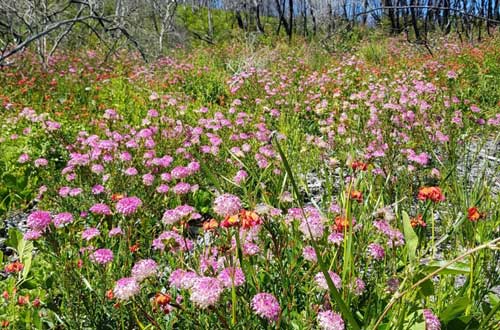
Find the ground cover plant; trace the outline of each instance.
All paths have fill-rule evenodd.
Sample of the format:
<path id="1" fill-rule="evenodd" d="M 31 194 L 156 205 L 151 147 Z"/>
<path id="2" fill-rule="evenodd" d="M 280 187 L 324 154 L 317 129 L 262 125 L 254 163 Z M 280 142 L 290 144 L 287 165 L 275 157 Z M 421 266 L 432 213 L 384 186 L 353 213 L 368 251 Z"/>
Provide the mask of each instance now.
<path id="1" fill-rule="evenodd" d="M 310 44 L 263 46 L 257 56 L 242 44 L 179 50 L 148 65 L 126 52 L 102 66 L 103 54 L 98 50 L 55 54 L 46 68 L 35 65 L 36 57 L 28 52 L 19 55 L 15 64 L 1 68 L 0 205 L 4 233 L 0 309 L 1 327 L 17 329 L 497 329 L 500 321 L 499 213 L 500 38 L 494 36 L 476 46 L 444 39 L 431 57 L 392 37 L 360 48 L 356 53 L 331 55 Z M 26 226 L 13 227 L 7 222 L 17 210 L 27 210 Z"/>

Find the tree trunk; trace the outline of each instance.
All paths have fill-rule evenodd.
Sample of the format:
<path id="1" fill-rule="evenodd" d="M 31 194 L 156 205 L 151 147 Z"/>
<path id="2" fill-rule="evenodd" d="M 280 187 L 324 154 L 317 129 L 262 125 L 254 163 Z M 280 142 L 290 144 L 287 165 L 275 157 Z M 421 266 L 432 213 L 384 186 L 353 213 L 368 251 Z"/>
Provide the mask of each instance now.
<path id="1" fill-rule="evenodd" d="M 415 0 L 411 0 L 410 5 L 410 10 L 412 23 L 415 35 L 416 40 L 420 42 L 421 38 L 420 32 L 418 26 L 418 22 L 417 20 L 416 9 L 413 7 L 416 6 Z"/>
<path id="2" fill-rule="evenodd" d="M 261 33 L 265 33 L 264 27 L 263 26 L 261 22 L 260 11 L 260 7 L 261 5 L 259 1 L 255 1 L 254 3 L 254 7 L 256 19 L 256 24 L 257 28 Z"/>
<path id="3" fill-rule="evenodd" d="M 295 0 L 289 0 L 288 4 L 289 14 L 288 23 L 289 21 L 287 34 L 288 34 L 289 41 L 290 43 L 292 39 L 293 29 L 294 5 L 293 7 L 294 1 Z"/>
<path id="4" fill-rule="evenodd" d="M 388 10 L 388 14 L 391 24 L 391 34 L 395 34 L 397 31 L 397 29 L 395 19 L 394 10 L 392 0 L 385 0 L 385 6 L 389 8 Z"/>

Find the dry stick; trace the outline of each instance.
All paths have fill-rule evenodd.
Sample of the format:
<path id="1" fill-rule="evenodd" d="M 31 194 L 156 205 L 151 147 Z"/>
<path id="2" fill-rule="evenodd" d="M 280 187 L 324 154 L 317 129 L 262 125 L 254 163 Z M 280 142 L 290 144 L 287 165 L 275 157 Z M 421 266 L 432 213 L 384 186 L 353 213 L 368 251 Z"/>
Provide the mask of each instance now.
<path id="1" fill-rule="evenodd" d="M 90 19 L 95 19 L 95 16 L 85 16 L 83 17 L 78 17 L 71 19 L 60 21 L 47 27 L 41 32 L 31 36 L 26 39 L 18 45 L 16 46 L 10 51 L 0 56 L 0 63 L 4 61 L 7 58 L 22 50 L 31 43 L 57 29 L 64 25 L 82 21 Z"/>
<path id="2" fill-rule="evenodd" d="M 58 47 L 61 42 L 71 31 L 77 22 L 77 21 L 70 23 L 67 29 L 60 35 L 58 37 L 49 53 L 47 57 L 47 63 Z M 76 15 L 76 19 L 77 18 L 81 17 L 81 13 L 83 12 L 84 8 L 81 8 Z"/>
<path id="3" fill-rule="evenodd" d="M 380 317 L 378 319 L 374 327 L 375 330 L 379 326 L 383 319 L 391 308 L 396 302 L 398 300 L 408 293 L 408 292 L 412 291 L 421 284 L 437 274 L 444 269 L 467 256 L 482 249 L 487 248 L 495 248 L 495 245 L 500 242 L 500 237 L 499 237 L 489 242 L 481 245 L 480 245 L 472 249 L 450 261 L 441 267 L 430 273 L 430 274 L 418 281 L 411 287 L 402 293 L 396 294 L 384 310 Z"/>

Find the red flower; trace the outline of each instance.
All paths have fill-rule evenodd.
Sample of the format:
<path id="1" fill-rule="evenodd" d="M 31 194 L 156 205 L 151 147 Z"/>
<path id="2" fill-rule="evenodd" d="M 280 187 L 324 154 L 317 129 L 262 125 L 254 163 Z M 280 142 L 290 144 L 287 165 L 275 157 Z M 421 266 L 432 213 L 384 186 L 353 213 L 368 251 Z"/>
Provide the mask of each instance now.
<path id="1" fill-rule="evenodd" d="M 24 296 L 20 295 L 18 298 L 18 305 L 22 306 L 28 304 L 29 302 L 29 297 L 30 299 L 29 295 Z"/>
<path id="2" fill-rule="evenodd" d="M 355 161 L 351 164 L 351 168 L 354 170 L 366 171 L 368 166 L 368 164 L 360 161 Z"/>
<path id="3" fill-rule="evenodd" d="M 445 200 L 445 198 L 440 188 L 438 187 L 421 187 L 418 193 L 418 199 L 423 201 L 428 200 L 430 200 L 434 202 L 441 202 Z"/>
<path id="4" fill-rule="evenodd" d="M 112 289 L 108 289 L 110 290 L 107 290 L 105 295 L 108 300 L 112 300 L 114 298 L 114 294 Z"/>
<path id="5" fill-rule="evenodd" d="M 470 207 L 468 210 L 468 218 L 471 222 L 475 222 L 479 220 L 484 218 L 487 215 L 483 212 L 479 212 L 478 208 L 476 207 Z"/>
<path id="6" fill-rule="evenodd" d="M 133 253 L 137 252 L 139 249 L 140 245 L 137 241 L 137 243 L 129 247 L 130 252 Z"/>
<path id="7" fill-rule="evenodd" d="M 226 228 L 237 226 L 239 225 L 240 220 L 238 215 L 234 215 L 230 216 L 226 216 L 225 218 L 220 224 L 221 227 Z"/>
<path id="8" fill-rule="evenodd" d="M 33 304 L 32 302 L 33 307 L 37 308 L 40 307 L 41 303 L 39 298 L 38 297 L 34 299 Z"/>

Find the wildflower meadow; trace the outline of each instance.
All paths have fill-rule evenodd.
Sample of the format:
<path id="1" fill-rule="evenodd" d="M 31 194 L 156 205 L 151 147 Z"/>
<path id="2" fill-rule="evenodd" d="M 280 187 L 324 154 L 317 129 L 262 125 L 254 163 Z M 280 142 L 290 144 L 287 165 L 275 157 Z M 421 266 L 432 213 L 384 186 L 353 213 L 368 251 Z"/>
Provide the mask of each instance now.
<path id="1" fill-rule="evenodd" d="M 105 49 L 84 49 L 55 53 L 46 66 L 37 65 L 38 58 L 29 51 L 16 55 L 16 63 L 0 68 L 0 198 L 1 236 L 0 327 L 8 329 L 319 329 L 400 329 L 431 330 L 500 329 L 500 36 L 494 34 L 478 44 L 461 43 L 456 38 L 443 38 L 430 56 L 395 36 L 331 54 L 308 42 L 261 44 L 257 54 L 245 43 L 232 42 L 213 47 L 208 45 L 173 49 L 169 54 L 145 64 L 134 51 L 120 51 L 103 64 Z M 373 56 L 374 49 L 383 43 L 384 57 Z"/>

